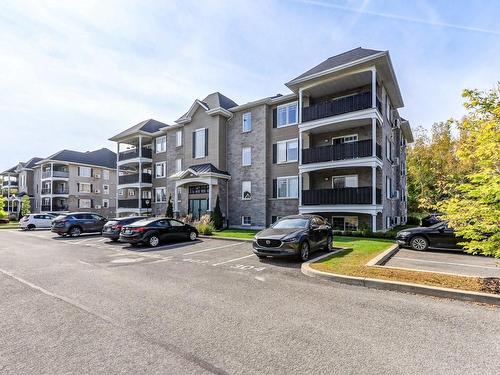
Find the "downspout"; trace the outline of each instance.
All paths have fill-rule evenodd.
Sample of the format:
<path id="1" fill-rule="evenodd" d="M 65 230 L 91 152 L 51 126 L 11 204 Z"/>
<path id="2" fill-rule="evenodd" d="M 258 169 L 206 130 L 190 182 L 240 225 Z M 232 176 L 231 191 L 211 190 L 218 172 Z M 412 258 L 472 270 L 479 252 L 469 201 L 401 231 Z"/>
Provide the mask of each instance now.
<path id="1" fill-rule="evenodd" d="M 226 168 L 227 170 L 228 162 L 227 152 L 228 150 L 228 132 L 227 130 L 229 122 L 233 117 L 232 111 L 230 117 L 226 119 L 225 138 L 225 143 L 226 163 Z M 229 180 L 226 180 L 226 227 L 229 228 L 229 217 L 228 213 L 229 201 Z"/>

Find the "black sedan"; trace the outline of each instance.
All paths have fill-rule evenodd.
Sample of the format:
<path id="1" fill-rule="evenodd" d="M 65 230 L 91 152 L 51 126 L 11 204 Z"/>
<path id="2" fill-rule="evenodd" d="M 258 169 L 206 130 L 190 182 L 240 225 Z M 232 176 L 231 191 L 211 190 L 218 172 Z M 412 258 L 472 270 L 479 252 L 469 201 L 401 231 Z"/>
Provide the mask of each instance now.
<path id="1" fill-rule="evenodd" d="M 405 247 L 409 247 L 415 250 L 422 251 L 428 248 L 452 250 L 458 250 L 463 248 L 458 244 L 464 240 L 456 236 L 453 230 L 449 228 L 446 222 L 440 222 L 429 227 L 421 227 L 406 229 L 397 233 L 396 236 L 396 240 L 399 245 Z"/>
<path id="2" fill-rule="evenodd" d="M 333 237 L 332 229 L 325 219 L 320 216 L 314 215 L 295 215 L 282 218 L 272 225 L 271 227 L 256 234 L 253 243 L 253 252 L 260 258 L 269 256 L 278 257 L 297 257 L 303 261 L 307 261 L 310 253 L 319 250 L 331 251 L 332 247 Z"/>
<path id="3" fill-rule="evenodd" d="M 443 222 L 444 221 L 440 218 L 444 215 L 440 213 L 432 213 L 427 216 L 421 219 L 421 226 L 424 227 L 429 227 L 436 224 Z"/>
<path id="4" fill-rule="evenodd" d="M 119 240 L 123 242 L 129 243 L 134 246 L 140 244 L 146 244 L 152 247 L 156 247 L 162 242 L 167 241 L 186 240 L 188 239 L 192 241 L 196 240 L 198 235 L 196 228 L 190 225 L 174 219 L 160 218 L 162 219 L 152 218 L 138 221 L 123 227 L 120 235 Z"/>
<path id="5" fill-rule="evenodd" d="M 148 218 L 144 216 L 128 216 L 130 217 L 116 218 L 110 219 L 104 226 L 102 232 L 102 236 L 106 237 L 110 239 L 114 242 L 119 240 L 120 233 L 122 229 L 122 227 L 133 223 L 140 220 Z"/>

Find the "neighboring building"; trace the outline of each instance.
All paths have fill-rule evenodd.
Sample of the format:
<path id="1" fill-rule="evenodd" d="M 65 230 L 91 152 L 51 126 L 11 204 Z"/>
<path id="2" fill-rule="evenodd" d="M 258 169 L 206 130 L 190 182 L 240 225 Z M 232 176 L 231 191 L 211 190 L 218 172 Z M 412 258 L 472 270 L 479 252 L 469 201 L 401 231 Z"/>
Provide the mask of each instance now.
<path id="1" fill-rule="evenodd" d="M 116 154 L 108 149 L 104 148 L 95 151 L 81 152 L 69 150 L 62 150 L 36 163 L 34 169 L 34 181 L 35 203 L 32 207 L 33 212 L 62 212 L 81 211 L 96 212 L 108 217 L 115 215 L 116 207 Z"/>
<path id="2" fill-rule="evenodd" d="M 146 213 L 165 214 L 167 200 L 172 196 L 175 213 L 181 217 L 191 213 L 195 218 L 213 210 L 217 195 L 228 224 L 233 227 L 263 228 L 282 216 L 299 213 L 317 213 L 323 215 L 339 230 L 356 230 L 361 229 L 384 230 L 406 221 L 406 144 L 413 141 L 411 129 L 408 122 L 399 116 L 397 109 L 404 105 L 388 52 L 357 48 L 326 60 L 286 84 L 292 94 L 279 95 L 240 105 L 219 93 L 210 94 L 204 100 L 195 100 L 189 110 L 170 126 L 154 120 L 147 120 L 111 138 L 118 143 L 118 167 L 120 195 L 118 210 L 120 215 Z"/>

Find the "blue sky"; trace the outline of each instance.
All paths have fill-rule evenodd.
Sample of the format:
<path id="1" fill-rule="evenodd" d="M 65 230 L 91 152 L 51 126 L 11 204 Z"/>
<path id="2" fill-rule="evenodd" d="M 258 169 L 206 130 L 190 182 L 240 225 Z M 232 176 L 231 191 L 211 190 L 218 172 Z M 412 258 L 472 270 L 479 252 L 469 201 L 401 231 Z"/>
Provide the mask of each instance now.
<path id="1" fill-rule="evenodd" d="M 33 156 L 45 157 L 63 148 L 85 151 L 105 147 L 114 149 L 109 137 L 149 117 L 170 124 L 189 108 L 195 98 L 203 99 L 210 92 L 220 91 L 240 104 L 278 93 L 289 93 L 284 83 L 328 57 L 359 46 L 390 51 L 405 103 L 401 113 L 414 126 L 430 127 L 433 122 L 463 115 L 461 92 L 463 88 L 491 88 L 500 78 L 500 1 L 370 1 L 366 0 L 242 1 L 76 1 L 13 1 L 3 1 L 0 16 L 0 103 L 2 142 L 0 156 L 1 171 Z"/>

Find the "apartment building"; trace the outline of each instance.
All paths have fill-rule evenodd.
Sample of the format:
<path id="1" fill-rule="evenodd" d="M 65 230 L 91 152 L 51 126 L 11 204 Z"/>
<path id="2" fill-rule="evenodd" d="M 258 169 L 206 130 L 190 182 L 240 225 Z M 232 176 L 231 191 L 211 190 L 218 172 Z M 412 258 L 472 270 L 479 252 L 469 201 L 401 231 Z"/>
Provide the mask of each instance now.
<path id="1" fill-rule="evenodd" d="M 376 231 L 385 230 L 406 221 L 406 145 L 414 140 L 408 121 L 400 117 L 398 109 L 403 107 L 403 101 L 388 51 L 380 51 L 358 48 L 327 59 L 285 84 L 292 93 L 268 97 L 241 105 L 217 92 L 193 103 L 186 113 L 170 125 L 153 120 L 144 121 L 111 138 L 117 143 L 119 196 L 117 210 L 120 215 L 153 213 L 160 216 L 165 213 L 167 201 L 171 197 L 176 215 L 183 216 L 190 214 L 196 218 L 207 212 L 212 212 L 218 196 L 227 224 L 232 227 L 261 228 L 269 225 L 282 216 L 299 213 L 318 213 L 325 217 L 339 230 L 370 229 Z"/>
<path id="2" fill-rule="evenodd" d="M 116 207 L 116 154 L 108 149 L 103 148 L 95 151 L 82 152 L 67 150 L 60 151 L 46 158 L 40 160 L 35 164 L 33 180 L 35 203 L 32 207 L 32 212 L 63 212 L 88 211 L 99 213 L 108 217 L 115 215 Z"/>

